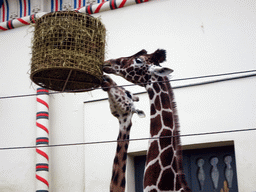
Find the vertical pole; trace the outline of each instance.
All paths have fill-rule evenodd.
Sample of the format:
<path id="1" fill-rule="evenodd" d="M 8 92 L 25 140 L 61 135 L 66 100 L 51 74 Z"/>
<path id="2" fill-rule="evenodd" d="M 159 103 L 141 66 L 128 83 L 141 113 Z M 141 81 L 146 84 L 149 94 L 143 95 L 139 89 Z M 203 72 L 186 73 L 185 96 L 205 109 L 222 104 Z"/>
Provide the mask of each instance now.
<path id="1" fill-rule="evenodd" d="M 49 173 L 49 158 L 48 154 L 49 148 L 44 146 L 49 146 L 49 95 L 49 91 L 43 88 L 38 88 L 37 91 L 37 104 L 36 125 L 36 135 L 37 133 L 36 142 L 36 192 L 48 192 L 49 190 L 49 179 L 48 181 Z"/>

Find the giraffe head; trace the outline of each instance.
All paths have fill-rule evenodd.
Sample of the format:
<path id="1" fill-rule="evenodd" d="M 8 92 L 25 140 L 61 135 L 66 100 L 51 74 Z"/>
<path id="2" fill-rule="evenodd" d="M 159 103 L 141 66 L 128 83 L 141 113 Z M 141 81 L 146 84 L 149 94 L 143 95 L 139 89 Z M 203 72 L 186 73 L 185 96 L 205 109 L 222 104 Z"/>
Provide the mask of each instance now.
<path id="1" fill-rule="evenodd" d="M 166 51 L 162 49 L 159 49 L 154 52 L 155 53 L 147 54 L 147 51 L 143 49 L 139 52 L 131 56 L 127 57 L 123 57 L 116 59 L 112 59 L 104 62 L 103 69 L 104 72 L 121 76 L 127 80 L 131 82 L 145 87 L 147 83 L 151 81 L 153 76 L 157 77 L 160 76 L 166 76 L 173 72 L 173 70 L 165 67 L 163 67 L 159 64 L 166 60 Z"/>
<path id="2" fill-rule="evenodd" d="M 110 108 L 112 115 L 113 115 L 118 118 L 125 115 L 137 113 L 139 117 L 145 117 L 145 115 L 143 111 L 136 109 L 133 103 L 139 101 L 139 97 L 138 97 L 134 95 L 129 91 L 124 89 L 123 87 L 117 86 L 117 85 L 109 76 L 105 75 L 104 74 L 102 85 L 101 85 L 103 90 L 107 92 L 109 97 Z"/>

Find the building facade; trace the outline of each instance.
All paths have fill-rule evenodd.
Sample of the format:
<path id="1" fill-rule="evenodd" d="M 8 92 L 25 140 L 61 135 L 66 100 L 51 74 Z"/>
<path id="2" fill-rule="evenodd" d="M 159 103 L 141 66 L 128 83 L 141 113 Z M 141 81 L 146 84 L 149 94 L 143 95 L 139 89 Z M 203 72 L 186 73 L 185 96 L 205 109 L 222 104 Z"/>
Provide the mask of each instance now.
<path id="1" fill-rule="evenodd" d="M 145 48 L 150 53 L 159 48 L 167 49 L 167 61 L 162 65 L 174 69 L 171 80 L 177 104 L 180 124 L 180 131 L 184 157 L 184 167 L 188 181 L 193 191 L 219 191 L 223 186 L 223 181 L 229 179 L 230 191 L 256 191 L 255 141 L 256 131 L 256 76 L 255 66 L 256 60 L 256 2 L 228 0 L 229 1 L 150 0 L 143 3 L 137 0 L 132 3 L 127 0 L 129 5 L 113 10 L 109 8 L 91 15 L 101 18 L 107 30 L 107 42 L 105 60 L 125 56 L 129 56 Z M 2 0 L 0 12 L 0 67 L 0 123 L 1 127 L 0 142 L 0 155 L 2 159 L 0 166 L 0 191 L 8 192 L 15 191 L 23 192 L 36 191 L 36 152 L 34 147 L 36 144 L 36 85 L 30 81 L 31 40 L 33 36 L 33 25 L 16 26 L 16 20 L 44 12 L 75 9 L 96 5 L 104 2 L 95 1 L 69 0 L 20 1 Z M 89 92 L 75 93 L 53 93 L 49 95 L 49 144 L 53 146 L 49 148 L 49 190 L 54 192 L 87 191 L 91 192 L 108 191 L 111 177 L 116 145 L 115 141 L 118 133 L 118 120 L 110 114 L 107 94 L 99 89 Z M 148 141 L 149 133 L 149 100 L 144 88 L 132 85 L 122 78 L 111 76 L 120 85 L 131 85 L 125 88 L 141 97 L 136 107 L 146 112 L 146 118 L 142 119 L 134 115 L 130 139 L 135 140 L 130 142 L 128 158 L 126 192 L 141 191 L 141 178 Z M 211 176 L 218 171 L 219 177 Z"/>

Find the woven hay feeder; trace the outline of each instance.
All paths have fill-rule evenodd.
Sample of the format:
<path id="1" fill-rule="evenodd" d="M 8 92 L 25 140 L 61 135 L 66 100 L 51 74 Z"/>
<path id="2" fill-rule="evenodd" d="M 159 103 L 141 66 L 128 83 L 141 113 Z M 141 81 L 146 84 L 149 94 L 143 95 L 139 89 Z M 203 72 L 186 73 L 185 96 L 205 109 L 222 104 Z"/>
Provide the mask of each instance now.
<path id="1" fill-rule="evenodd" d="M 30 77 L 33 82 L 40 86 L 48 89 L 57 91 L 74 92 L 88 91 L 100 86 L 102 79 L 102 65 L 104 61 L 105 47 L 105 41 L 106 29 L 99 19 L 93 17 L 85 14 L 72 11 L 60 11 L 46 14 L 36 21 L 32 50 L 31 74 Z"/>

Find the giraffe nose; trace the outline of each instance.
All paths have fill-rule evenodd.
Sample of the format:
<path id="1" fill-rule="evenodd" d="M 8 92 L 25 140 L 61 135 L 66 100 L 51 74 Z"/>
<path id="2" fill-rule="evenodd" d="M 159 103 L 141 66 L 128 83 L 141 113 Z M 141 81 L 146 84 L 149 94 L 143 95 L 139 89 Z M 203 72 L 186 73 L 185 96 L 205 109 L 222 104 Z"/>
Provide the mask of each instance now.
<path id="1" fill-rule="evenodd" d="M 109 67 L 116 63 L 114 59 L 110 59 L 105 61 L 104 60 L 103 67 Z"/>
<path id="2" fill-rule="evenodd" d="M 101 86 L 104 91 L 108 91 L 109 87 L 109 77 L 107 75 L 103 75 Z"/>
<path id="3" fill-rule="evenodd" d="M 113 69 L 111 60 L 108 60 L 104 62 L 103 65 L 103 72 L 111 74 L 112 72 L 112 74 L 115 73 L 115 70 Z"/>
<path id="4" fill-rule="evenodd" d="M 107 75 L 103 75 L 103 78 L 102 76 L 103 81 L 109 81 L 110 79 L 111 78 Z"/>
<path id="5" fill-rule="evenodd" d="M 106 60 L 108 61 L 104 61 L 103 66 L 103 67 L 108 66 L 112 65 L 111 64 L 110 60 Z"/>

